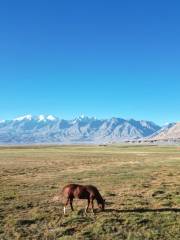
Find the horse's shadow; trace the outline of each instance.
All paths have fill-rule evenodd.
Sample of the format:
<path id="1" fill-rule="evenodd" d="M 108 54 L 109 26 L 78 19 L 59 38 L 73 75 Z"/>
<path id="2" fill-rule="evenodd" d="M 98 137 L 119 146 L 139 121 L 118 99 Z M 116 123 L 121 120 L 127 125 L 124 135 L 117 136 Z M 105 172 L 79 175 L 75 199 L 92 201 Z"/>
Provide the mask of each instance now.
<path id="1" fill-rule="evenodd" d="M 139 213 L 154 212 L 180 212 L 180 208 L 158 208 L 154 209 L 150 208 L 137 208 L 133 209 L 106 209 L 105 212 L 109 212 L 124 213 Z"/>

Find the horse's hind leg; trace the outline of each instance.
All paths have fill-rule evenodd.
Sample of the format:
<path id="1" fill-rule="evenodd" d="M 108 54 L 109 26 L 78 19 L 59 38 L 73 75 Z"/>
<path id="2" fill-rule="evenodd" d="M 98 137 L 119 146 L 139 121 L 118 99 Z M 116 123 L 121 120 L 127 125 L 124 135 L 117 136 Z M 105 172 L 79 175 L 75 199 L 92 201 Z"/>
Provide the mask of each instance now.
<path id="1" fill-rule="evenodd" d="M 94 212 L 94 201 L 93 203 L 94 199 L 91 199 L 91 205 L 93 214 Z"/>
<path id="2" fill-rule="evenodd" d="M 73 198 L 70 198 L 70 202 L 71 210 L 74 211 L 73 204 Z"/>
<path id="3" fill-rule="evenodd" d="M 90 201 L 88 198 L 88 204 L 85 210 L 85 212 L 86 214 L 89 208 L 90 202 Z"/>
<path id="4" fill-rule="evenodd" d="M 68 198 L 64 206 L 64 210 L 63 208 L 64 212 L 64 216 L 66 212 L 66 206 L 67 206 L 69 202 L 69 198 Z"/>

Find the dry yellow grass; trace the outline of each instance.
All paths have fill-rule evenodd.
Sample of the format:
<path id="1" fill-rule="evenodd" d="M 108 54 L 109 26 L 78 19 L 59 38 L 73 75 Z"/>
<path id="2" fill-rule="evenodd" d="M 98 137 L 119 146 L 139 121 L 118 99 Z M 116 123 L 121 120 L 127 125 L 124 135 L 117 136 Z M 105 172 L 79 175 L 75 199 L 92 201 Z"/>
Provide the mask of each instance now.
<path id="1" fill-rule="evenodd" d="M 180 151 L 178 147 L 136 146 L 129 146 L 113 145 L 111 146 L 40 146 L 0 148 L 0 239 L 180 239 L 179 229 L 180 225 Z M 84 208 L 87 201 L 75 201 L 75 207 L 76 211 L 73 213 L 69 210 L 67 216 L 63 217 L 62 207 L 62 203 L 51 202 L 53 196 L 58 194 L 59 191 L 66 183 L 74 182 L 84 184 L 95 184 L 106 199 L 107 203 L 105 212 L 97 212 L 94 217 L 91 213 L 87 216 L 84 215 Z"/>

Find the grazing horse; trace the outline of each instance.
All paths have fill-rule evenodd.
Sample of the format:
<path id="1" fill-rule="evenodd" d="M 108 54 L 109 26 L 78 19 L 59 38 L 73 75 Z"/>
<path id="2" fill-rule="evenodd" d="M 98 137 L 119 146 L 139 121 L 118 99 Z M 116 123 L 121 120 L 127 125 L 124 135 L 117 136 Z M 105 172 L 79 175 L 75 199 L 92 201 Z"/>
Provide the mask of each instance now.
<path id="1" fill-rule="evenodd" d="M 66 207 L 70 202 L 71 209 L 73 212 L 73 199 L 75 198 L 82 199 L 86 199 L 88 200 L 88 204 L 85 210 L 85 212 L 86 214 L 88 210 L 91 203 L 92 210 L 94 214 L 94 202 L 93 204 L 94 199 L 96 200 L 98 205 L 101 210 L 104 210 L 105 206 L 105 201 L 95 186 L 89 185 L 84 185 L 86 186 L 75 184 L 69 184 L 64 187 L 62 191 L 63 196 L 66 197 L 67 200 L 64 206 L 64 216 L 66 211 Z"/>

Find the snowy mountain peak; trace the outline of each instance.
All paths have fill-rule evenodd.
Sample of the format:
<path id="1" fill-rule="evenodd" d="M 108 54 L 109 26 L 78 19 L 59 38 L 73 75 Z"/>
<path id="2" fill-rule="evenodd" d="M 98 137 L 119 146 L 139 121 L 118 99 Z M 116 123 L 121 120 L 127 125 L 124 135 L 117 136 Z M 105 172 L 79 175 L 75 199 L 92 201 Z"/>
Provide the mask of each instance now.
<path id="1" fill-rule="evenodd" d="M 32 120 L 32 115 L 28 114 L 28 115 L 21 116 L 14 119 L 14 121 L 19 121 L 28 120 Z"/>
<path id="2" fill-rule="evenodd" d="M 80 120 L 84 120 L 91 119 L 89 117 L 82 114 L 83 115 L 81 115 L 76 119 Z"/>
<path id="3" fill-rule="evenodd" d="M 53 121 L 58 120 L 58 118 L 52 115 L 47 115 L 47 116 L 42 114 L 37 116 L 33 116 L 29 114 L 27 115 L 21 116 L 14 119 L 12 120 L 15 121 L 23 121 L 28 120 L 26 121 L 34 120 L 40 122 Z M 0 119 L 0 122 L 4 121 L 6 120 L 2 120 L 2 121 Z"/>
<path id="4" fill-rule="evenodd" d="M 37 118 L 39 122 L 46 121 L 46 117 L 43 115 L 39 115 Z"/>
<path id="5" fill-rule="evenodd" d="M 47 120 L 52 121 L 54 121 L 58 119 L 56 117 L 52 115 L 48 115 L 47 118 Z"/>
<path id="6" fill-rule="evenodd" d="M 46 115 L 48 116 L 44 115 L 42 115 L 42 114 L 38 116 L 37 119 L 39 122 L 53 121 L 57 120 L 57 118 L 55 116 L 51 115 Z"/>
<path id="7" fill-rule="evenodd" d="M 75 119 L 77 120 L 96 120 L 98 118 L 94 117 L 90 117 L 82 114 L 81 116 L 80 114 L 80 116 Z"/>

